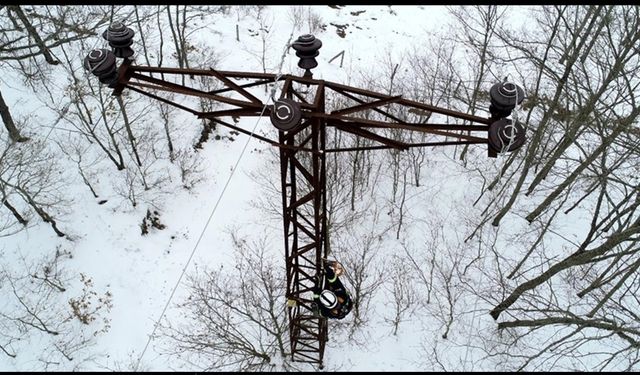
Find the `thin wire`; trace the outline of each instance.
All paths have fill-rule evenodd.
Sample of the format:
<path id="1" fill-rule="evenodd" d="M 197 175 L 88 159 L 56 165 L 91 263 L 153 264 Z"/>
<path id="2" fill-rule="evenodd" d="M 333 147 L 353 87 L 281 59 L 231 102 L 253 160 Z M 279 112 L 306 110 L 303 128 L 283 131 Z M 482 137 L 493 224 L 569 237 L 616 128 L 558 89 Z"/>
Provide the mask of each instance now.
<path id="1" fill-rule="evenodd" d="M 470 344 L 470 343 L 472 335 L 470 332 L 469 336 L 468 341 L 466 348 L 464 360 L 463 371 L 468 371 L 470 370 L 466 369 L 468 354 L 469 354 Z M 473 329 L 476 317 L 477 307 L 479 298 L 476 297 L 476 301 L 475 301 L 473 313 L 471 322 L 471 326 Z"/>
<path id="2" fill-rule="evenodd" d="M 136 364 L 134 371 L 137 372 L 142 359 L 146 352 L 154 336 L 160 322 L 164 316 L 171 301 L 197 249 L 200 242 L 203 237 L 210 222 L 216 211 L 219 204 L 222 199 L 231 180 L 234 175 L 243 156 L 249 144 L 266 109 L 269 99 L 273 99 L 276 89 L 276 85 L 275 84 L 282 75 L 282 67 L 294 32 L 293 29 L 288 42 L 285 47 L 279 67 L 279 71 L 271 91 L 271 94 L 268 98 L 240 154 L 224 186 L 222 191 L 217 200 L 211 213 L 208 218 L 192 251 L 164 307 L 160 316 L 154 325 L 154 328 Z"/>
<path id="3" fill-rule="evenodd" d="M 156 331 L 158 325 L 160 321 L 165 314 L 168 307 L 178 287 L 180 282 L 184 275 L 207 228 L 212 218 L 215 213 L 220 202 L 239 164 L 256 129 L 259 122 L 263 115 L 267 105 L 265 104 L 256 123 L 235 164 L 228 179 L 225 184 L 221 193 L 218 198 L 210 215 L 209 216 L 201 233 L 179 277 L 159 318 L 155 324 L 152 333 L 149 338 L 138 361 L 134 370 L 137 372 L 140 363 Z"/>
<path id="4" fill-rule="evenodd" d="M 293 34 L 295 30 L 295 24 L 293 29 L 285 46 L 280 62 L 278 69 L 278 73 L 274 81 L 274 85 L 272 88 L 270 96 L 271 100 L 275 103 L 275 93 L 276 89 L 275 89 L 277 81 L 279 80 L 282 75 L 282 70 L 285 59 L 291 45 L 291 41 L 293 37 Z"/>

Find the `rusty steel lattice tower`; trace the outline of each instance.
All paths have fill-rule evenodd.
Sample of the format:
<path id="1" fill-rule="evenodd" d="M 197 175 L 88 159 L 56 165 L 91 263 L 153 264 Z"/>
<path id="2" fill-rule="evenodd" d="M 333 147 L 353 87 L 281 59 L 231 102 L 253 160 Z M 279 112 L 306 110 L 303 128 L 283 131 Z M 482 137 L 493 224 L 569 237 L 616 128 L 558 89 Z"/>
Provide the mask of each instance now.
<path id="1" fill-rule="evenodd" d="M 312 291 L 316 277 L 321 271 L 323 258 L 327 258 L 326 175 L 326 155 L 330 153 L 387 149 L 405 150 L 416 147 L 477 144 L 488 146 L 488 156 L 494 157 L 500 152 L 513 151 L 525 143 L 524 130 L 520 124 L 507 118 L 524 97 L 523 89 L 512 83 L 497 83 L 490 90 L 491 104 L 489 117 L 485 118 L 385 94 L 328 81 L 314 79 L 310 70 L 317 66 L 316 58 L 323 43 L 312 35 L 302 35 L 291 45 L 300 59 L 298 66 L 306 71 L 302 76 L 263 73 L 156 67 L 133 65 L 131 47 L 134 31 L 120 23 L 114 23 L 103 33 L 113 50 L 93 49 L 84 60 L 84 66 L 111 88 L 116 96 L 127 89 L 189 112 L 198 117 L 253 137 L 279 148 L 286 273 L 286 292 L 292 360 L 323 365 L 324 350 L 328 335 L 327 319 L 312 312 Z M 254 133 L 222 119 L 268 115 L 278 131 L 278 138 L 274 139 Z M 468 125 L 445 123 L 414 123 L 405 121 L 389 112 L 391 104 L 399 111 L 421 111 L 466 121 Z M 325 139 L 328 127 L 373 141 L 376 145 L 357 147 L 327 148 Z M 177 94 L 205 99 L 232 107 L 208 112 L 197 111 L 170 98 L 162 97 L 161 93 Z M 426 133 L 440 139 L 419 143 L 401 141 L 376 133 L 376 128 Z M 275 84 L 282 81 L 281 94 L 273 105 L 268 105 L 249 92 L 248 88 Z M 168 78 L 186 76 L 214 79 L 223 87 L 213 90 L 197 89 Z M 333 95 L 341 96 L 346 104 L 327 113 L 325 105 L 329 90 Z M 358 117 L 367 111 L 373 111 L 380 115 L 378 120 Z M 118 69 L 115 57 L 124 59 Z"/>

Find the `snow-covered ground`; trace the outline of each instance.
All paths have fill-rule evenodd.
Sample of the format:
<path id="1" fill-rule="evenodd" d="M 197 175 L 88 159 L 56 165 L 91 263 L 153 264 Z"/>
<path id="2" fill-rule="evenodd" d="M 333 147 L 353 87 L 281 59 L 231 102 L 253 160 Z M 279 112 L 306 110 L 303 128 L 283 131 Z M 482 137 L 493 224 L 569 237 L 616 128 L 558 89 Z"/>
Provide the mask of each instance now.
<path id="1" fill-rule="evenodd" d="M 108 181 L 115 173 L 114 167 L 100 175 L 101 198 L 108 202 L 100 205 L 76 175 L 64 193 L 74 201 L 58 223 L 72 238 L 58 238 L 46 223 L 34 225 L 15 235 L 0 239 L 0 249 L 4 266 L 15 263 L 19 256 L 36 257 L 60 246 L 74 254 L 64 265 L 76 276 L 81 272 L 91 277 L 96 291 L 111 293 L 113 306 L 108 315 L 110 330 L 98 338 L 91 350 L 99 355 L 86 369 L 125 369 L 137 360 L 190 256 L 247 140 L 247 136 L 239 135 L 232 141 L 208 141 L 202 150 L 203 181 L 190 190 L 177 189 L 163 198 L 160 218 L 166 228 L 141 237 L 139 226 L 148 206 L 143 204 L 131 210 L 109 187 Z M 325 370 L 370 371 L 442 370 L 426 364 L 424 348 L 438 344 L 445 349 L 447 370 L 490 370 L 473 366 L 480 356 L 467 346 L 469 337 L 495 324 L 486 312 L 489 307 L 476 299 L 466 299 L 448 339 L 442 339 L 443 323 L 422 311 L 401 324 L 397 335 L 391 334 L 391 328 L 386 322 L 385 292 L 374 297 L 371 320 L 356 336 L 357 346 L 344 335 L 331 336 L 325 354 Z M 451 21 L 444 6 L 358 6 L 352 5 L 337 9 L 326 6 L 311 7 L 321 18 L 327 29 L 315 34 L 323 43 L 314 77 L 349 84 L 353 71 L 371 69 L 386 55 L 397 56 L 421 44 Z M 265 159 L 269 146 L 252 139 L 202 238 L 186 273 L 199 264 L 215 268 L 233 263 L 228 228 L 238 227 L 247 232 L 267 233 L 276 252 L 281 242 L 281 227 L 261 218 L 262 213 L 251 204 L 262 194 L 249 174 L 261 168 L 270 168 Z M 399 250 L 403 239 L 416 247 L 428 240 L 420 221 L 437 218 L 446 226 L 460 226 L 479 193 L 473 186 L 481 186 L 479 180 L 466 182 L 467 174 L 440 150 L 433 150 L 424 178 L 424 185 L 412 191 L 407 216 L 415 225 L 403 230 L 401 240 L 395 240 L 395 229 L 388 233 L 379 257 L 389 256 Z M 216 68 L 220 70 L 261 71 L 260 61 L 247 52 L 261 49 L 260 38 L 249 34 L 259 26 L 253 17 L 215 14 L 208 19 L 208 27 L 194 37 L 200 42 L 209 44 L 222 57 Z M 293 29 L 288 6 L 272 6 L 265 9 L 264 16 L 270 25 L 267 70 L 276 72 L 281 53 Z M 11 88 L 2 88 L 16 119 L 33 113 L 45 121 L 55 118 L 14 79 Z M 153 341 L 142 361 L 142 369 L 155 370 L 175 368 L 171 361 L 155 351 Z M 0 371 L 29 370 L 40 366 L 25 354 L 13 359 L 0 356 Z M 194 128 L 182 142 L 190 143 L 199 130 L 198 122 L 189 115 L 176 113 L 174 120 L 186 127 L 193 123 Z M 290 50 L 283 67 L 283 73 L 300 74 L 294 53 Z M 261 119 L 258 129 L 274 137 L 276 132 L 267 119 Z M 187 297 L 185 288 L 178 285 L 173 303 Z M 497 158 L 485 164 L 497 173 L 503 159 Z M 169 307 L 166 319 L 180 319 L 179 311 Z M 327 62 L 341 51 L 345 52 L 342 69 L 338 60 Z M 242 127 L 252 129 L 255 118 L 243 119 Z M 479 147 L 471 151 L 480 158 L 486 156 L 486 149 Z M 331 23 L 346 26 L 343 38 Z M 72 161 L 63 161 L 71 171 L 76 170 Z M 516 229 L 525 219 L 513 217 Z M 235 25 L 240 29 L 240 42 L 236 42 Z M 305 32 L 304 28 L 294 31 L 293 39 Z M 76 281 L 70 285 L 79 292 L 81 285 Z M 51 139 L 65 135 L 54 130 Z M 36 351 L 38 345 L 26 342 Z M 264 92 L 252 91 L 264 98 Z M 274 181 L 278 176 L 274 165 Z"/>

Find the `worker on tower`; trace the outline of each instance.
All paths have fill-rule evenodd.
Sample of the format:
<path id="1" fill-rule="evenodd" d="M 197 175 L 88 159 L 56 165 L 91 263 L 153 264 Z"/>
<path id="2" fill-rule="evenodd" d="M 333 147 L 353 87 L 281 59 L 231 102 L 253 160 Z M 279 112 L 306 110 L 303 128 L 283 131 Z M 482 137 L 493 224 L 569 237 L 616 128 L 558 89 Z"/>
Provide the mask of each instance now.
<path id="1" fill-rule="evenodd" d="M 338 277 L 343 271 L 341 265 L 337 262 L 327 261 L 324 266 L 324 277 L 320 277 L 314 288 L 314 293 L 313 298 L 316 304 L 317 311 L 321 316 L 334 319 L 343 319 L 351 310 L 353 302 L 350 295 Z"/>

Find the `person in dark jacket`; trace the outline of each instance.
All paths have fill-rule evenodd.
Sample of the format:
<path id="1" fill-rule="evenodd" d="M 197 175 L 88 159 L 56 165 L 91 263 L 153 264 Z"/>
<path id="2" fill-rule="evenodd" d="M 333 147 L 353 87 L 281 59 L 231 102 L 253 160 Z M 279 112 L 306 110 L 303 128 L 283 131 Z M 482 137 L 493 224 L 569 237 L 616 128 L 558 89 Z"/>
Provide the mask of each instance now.
<path id="1" fill-rule="evenodd" d="M 338 277 L 338 273 L 341 273 L 341 268 L 337 262 L 327 262 L 324 267 L 324 277 L 321 282 L 317 282 L 315 286 L 313 298 L 318 308 L 319 313 L 324 317 L 335 319 L 343 319 L 351 310 L 353 302 L 350 295 Z"/>

